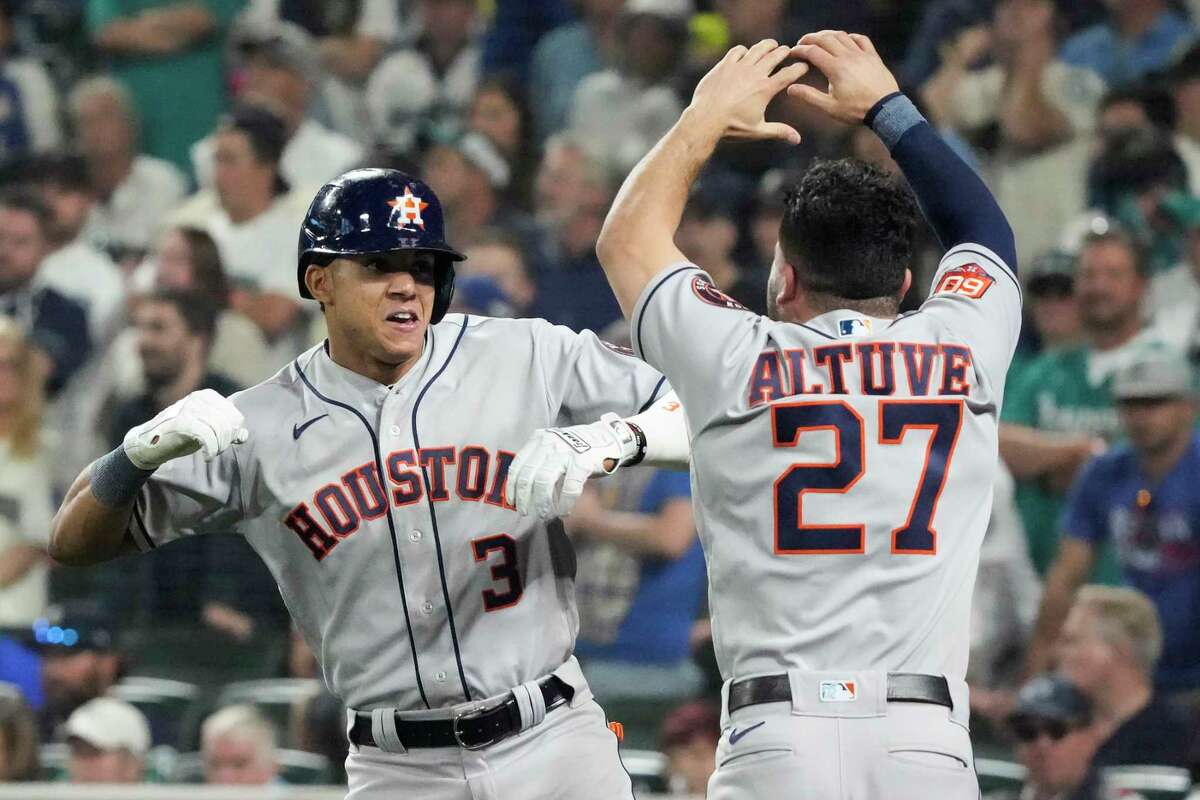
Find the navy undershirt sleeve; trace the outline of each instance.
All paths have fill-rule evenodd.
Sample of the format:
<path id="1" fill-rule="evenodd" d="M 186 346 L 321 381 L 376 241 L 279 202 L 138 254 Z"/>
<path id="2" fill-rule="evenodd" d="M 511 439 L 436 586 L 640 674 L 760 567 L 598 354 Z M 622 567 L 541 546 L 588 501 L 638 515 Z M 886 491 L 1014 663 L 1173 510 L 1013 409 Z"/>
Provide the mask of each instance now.
<path id="1" fill-rule="evenodd" d="M 868 113 L 864 121 L 885 143 L 913 190 L 925 216 L 945 249 L 965 243 L 978 243 L 998 254 L 1016 273 L 1017 265 L 1014 234 L 1006 218 L 989 190 L 977 174 L 946 144 L 905 95 L 896 92 L 880 100 Z"/>

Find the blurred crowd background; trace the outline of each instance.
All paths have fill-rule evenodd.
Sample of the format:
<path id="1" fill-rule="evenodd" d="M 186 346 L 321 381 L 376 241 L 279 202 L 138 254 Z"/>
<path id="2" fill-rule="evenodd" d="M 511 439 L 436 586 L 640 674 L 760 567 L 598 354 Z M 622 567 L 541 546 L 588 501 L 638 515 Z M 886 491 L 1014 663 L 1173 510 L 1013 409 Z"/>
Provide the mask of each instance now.
<path id="1" fill-rule="evenodd" d="M 460 267 L 455 309 L 496 316 L 539 316 L 619 342 L 626 334 L 593 247 L 619 181 L 679 115 L 700 75 L 730 46 L 835 27 L 869 34 L 915 103 L 992 188 L 1015 229 L 1028 318 L 1006 388 L 995 506 L 977 580 L 971 648 L 972 726 L 987 798 L 1184 797 L 1200 767 L 1200 457 L 1192 376 L 1200 341 L 1200 2 L 1163 0 L 73 0 L 2 0 L 0 18 L 0 780 L 337 783 L 346 746 L 343 709 L 329 696 L 260 559 L 234 534 L 190 538 L 150 554 L 83 571 L 52 565 L 44 554 L 51 514 L 77 470 L 119 443 L 126 430 L 199 387 L 230 393 L 266 378 L 323 336 L 320 314 L 296 295 L 296 238 L 304 211 L 318 185 L 355 165 L 394 166 L 424 177 L 445 204 L 450 241 L 470 256 Z M 567 523 L 579 554 L 580 660 L 609 716 L 624 723 L 631 771 L 649 789 L 703 795 L 718 735 L 717 676 L 705 612 L 705 571 L 683 473 L 632 470 L 594 484 Z M 697 184 L 678 235 L 679 247 L 735 299 L 761 312 L 786 185 L 816 159 L 855 157 L 897 170 L 869 130 L 841 126 L 783 98 L 769 112 L 802 130 L 804 143 L 722 146 Z M 939 250 L 925 233 L 908 308 L 920 304 Z"/>

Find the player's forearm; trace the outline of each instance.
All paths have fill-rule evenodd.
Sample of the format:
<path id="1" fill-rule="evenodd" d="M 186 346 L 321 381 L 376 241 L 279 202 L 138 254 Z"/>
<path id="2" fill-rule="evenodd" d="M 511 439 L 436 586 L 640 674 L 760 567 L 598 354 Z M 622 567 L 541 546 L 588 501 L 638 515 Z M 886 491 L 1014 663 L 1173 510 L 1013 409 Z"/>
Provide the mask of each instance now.
<path id="1" fill-rule="evenodd" d="M 46 557 L 46 553 L 44 549 L 33 544 L 19 543 L 0 552 L 0 588 L 5 588 L 26 576 L 32 568 Z"/>
<path id="2" fill-rule="evenodd" d="M 645 411 L 624 420 L 641 431 L 645 438 L 644 457 L 637 463 L 667 469 L 687 470 L 690 462 L 690 440 L 682 405 L 675 392 L 671 391 Z"/>
<path id="3" fill-rule="evenodd" d="M 136 549 L 127 533 L 139 479 L 144 480 L 131 465 L 121 465 L 111 452 L 88 466 L 74 482 L 53 520 L 48 553 L 55 562 L 71 565 L 87 565 L 103 562 Z"/>
<path id="4" fill-rule="evenodd" d="M 1016 269 L 1015 239 L 1009 223 L 989 190 L 979 177 L 935 131 L 903 94 L 895 93 L 882 99 L 868 112 L 865 121 L 886 145 L 908 181 L 928 221 L 946 250 L 967 242 L 984 245 L 1000 256 L 1011 268 Z"/>
<path id="5" fill-rule="evenodd" d="M 639 163 L 624 182 L 607 216 L 597 244 L 597 254 L 626 316 L 630 315 L 642 288 L 656 273 L 679 256 L 674 241 L 691 186 L 700 170 L 712 154 L 722 132 L 709 125 L 700 124 L 689 108 L 671 129 Z"/>

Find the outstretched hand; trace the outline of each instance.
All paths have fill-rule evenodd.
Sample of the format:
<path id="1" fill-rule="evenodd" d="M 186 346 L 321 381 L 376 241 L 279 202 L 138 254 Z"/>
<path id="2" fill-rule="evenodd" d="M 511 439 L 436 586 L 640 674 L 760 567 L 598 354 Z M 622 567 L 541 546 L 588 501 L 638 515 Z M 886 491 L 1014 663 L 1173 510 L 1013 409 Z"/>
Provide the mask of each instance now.
<path id="1" fill-rule="evenodd" d="M 797 145 L 801 135 L 792 126 L 779 122 L 767 122 L 764 117 L 767 106 L 775 96 L 801 78 L 810 68 L 804 63 L 795 63 L 775 71 L 791 54 L 792 48 L 768 38 L 750 47 L 735 46 L 702 78 L 695 90 L 689 111 L 693 118 L 713 125 L 722 137 L 741 139 L 780 139 Z"/>
<path id="2" fill-rule="evenodd" d="M 879 100 L 899 90 L 896 79 L 884 64 L 868 36 L 840 31 L 822 31 L 805 35 L 791 50 L 791 54 L 813 65 L 828 78 L 829 88 L 827 92 L 803 84 L 788 86 L 788 93 L 820 109 L 836 120 L 849 124 L 861 124 L 868 112 Z"/>

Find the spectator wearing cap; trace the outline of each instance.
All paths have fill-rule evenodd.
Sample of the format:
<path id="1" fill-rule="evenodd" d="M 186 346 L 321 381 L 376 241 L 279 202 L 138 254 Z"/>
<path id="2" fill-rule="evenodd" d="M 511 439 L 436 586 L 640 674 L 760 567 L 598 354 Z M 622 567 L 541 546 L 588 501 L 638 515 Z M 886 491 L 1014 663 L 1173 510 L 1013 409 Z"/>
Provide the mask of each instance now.
<path id="1" fill-rule="evenodd" d="M 1091 69 L 1112 86 L 1134 83 L 1148 74 L 1166 68 L 1177 47 L 1195 35 L 1195 30 L 1187 18 L 1172 7 L 1168 0 L 1110 0 L 1104 4 L 1109 12 L 1106 19 L 1075 34 L 1064 41 L 1059 51 L 1059 57 L 1066 63 Z"/>
<path id="2" fill-rule="evenodd" d="M 277 112 L 285 127 L 286 142 L 280 160 L 280 173 L 293 186 L 310 195 L 324 183 L 360 163 L 364 155 L 362 146 L 349 136 L 329 129 L 312 117 L 311 109 L 321 75 L 320 57 L 312 37 L 300 26 L 288 21 L 264 21 L 248 16 L 235 25 L 230 39 L 239 68 L 238 97 L 241 102 L 262 104 Z M 202 186 L 212 185 L 216 134 L 211 134 L 193 145 L 191 152 L 195 173 Z"/>
<path id="3" fill-rule="evenodd" d="M 718 194 L 728 197 L 728 193 L 719 193 L 714 186 L 701 183 L 692 194 L 685 209 L 677 235 L 678 246 L 691 262 L 698 265 L 711 276 L 716 286 L 746 307 L 760 314 L 766 314 L 766 269 L 744 271 L 737 264 L 734 254 L 738 241 L 739 229 L 734 217 L 738 210 L 718 202 Z"/>
<path id="4" fill-rule="evenodd" d="M 721 733 L 719 712 L 710 703 L 698 700 L 685 703 L 673 709 L 663 719 L 659 735 L 659 749 L 667 757 L 671 794 L 705 797 L 709 779 L 716 767 L 715 761 L 716 749 Z"/>
<path id="5" fill-rule="evenodd" d="M 1101 447 L 1121 435 L 1118 417 L 1110 390 L 1113 373 L 1151 351 L 1167 348 L 1155 331 L 1144 324 L 1143 302 L 1149 276 L 1139 245 L 1109 221 L 1097 219 L 1097 228 L 1084 237 L 1075 269 L 1074 285 L 1084 337 L 1078 345 L 1045 350 L 1006 389 L 1000 428 L 1000 453 L 1018 482 L 1017 497 L 1030 546 L 1030 555 L 1040 575 L 1046 572 L 1058 548 L 1059 522 L 1065 493 L 1081 467 Z M 1099 550 L 1097 581 L 1114 582 L 1118 572 L 1109 552 Z"/>
<path id="6" fill-rule="evenodd" d="M 69 751 L 67 770 L 70 783 L 141 783 L 145 772 L 145 760 L 151 744 L 150 727 L 144 715 L 129 703 L 109 697 L 98 697 L 82 705 L 72 713 L 64 728 Z"/>
<path id="7" fill-rule="evenodd" d="M 193 224 L 207 232 L 216 243 L 231 288 L 230 306 L 254 322 L 272 347 L 272 360 L 277 368 L 288 361 L 301 349 L 302 310 L 296 294 L 295 243 L 298 222 L 304 213 L 295 205 L 302 194 L 289 195 L 289 184 L 280 172 L 280 160 L 287 141 L 286 127 L 279 116 L 264 106 L 242 104 L 221 118 L 214 135 L 214 178 L 212 191 L 202 191 L 171 218 L 170 224 Z"/>
<path id="8" fill-rule="evenodd" d="M 93 198 L 82 236 L 94 246 L 103 250 L 118 264 L 129 269 L 148 251 L 167 214 L 182 201 L 187 192 L 187 180 L 181 171 L 169 162 L 140 152 L 138 121 L 132 98 L 126 88 L 109 76 L 94 76 L 81 81 L 72 89 L 68 98 L 68 109 L 74 132 L 74 143 L 84 162 Z"/>
<path id="9" fill-rule="evenodd" d="M 536 287 L 519 239 L 503 230 L 488 229 L 481 232 L 465 250 L 467 258 L 457 269 L 455 301 L 465 291 L 464 306 L 484 315 L 518 317 L 527 316 L 535 298 Z"/>
<path id="10" fill-rule="evenodd" d="M 92 0 L 85 4 L 85 23 L 93 45 L 106 58 L 110 74 L 129 89 L 142 124 L 142 139 L 146 154 L 171 161 L 180 170 L 190 170 L 189 149 L 192 143 L 212 130 L 224 106 L 226 97 L 223 66 L 224 41 L 227 30 L 243 0 L 149 0 L 106 2 Z"/>
<path id="11" fill-rule="evenodd" d="M 85 363 L 91 351 L 92 341 L 86 312 L 81 304 L 37 280 L 41 266 L 52 248 L 49 238 L 52 221 L 49 209 L 38 194 L 22 189 L 8 189 L 0 194 L 0 316 L 11 318 L 34 345 L 51 395 L 56 395 Z"/>
<path id="12" fill-rule="evenodd" d="M 1185 355 L 1192 364 L 1200 367 L 1200 198 L 1178 192 L 1164 200 L 1162 207 L 1176 222 L 1183 231 L 1184 245 L 1182 262 L 1173 268 L 1153 276 L 1148 294 L 1148 306 L 1160 336 Z"/>
<path id="13" fill-rule="evenodd" d="M 1181 356 L 1167 350 L 1138 359 L 1115 374 L 1112 387 L 1126 441 L 1090 462 L 1073 485 L 1062 519 L 1061 550 L 1049 573 L 1031 655 L 1032 666 L 1045 664 L 1079 587 L 1085 582 L 1101 546 L 1114 545 L 1123 583 L 1146 593 L 1157 609 L 1157 619 L 1149 619 L 1162 642 L 1147 642 L 1132 649 L 1130 667 L 1137 666 L 1161 691 L 1176 692 L 1200 690 L 1200 523 L 1194 492 L 1200 472 L 1200 436 L 1195 429 L 1196 404 L 1191 368 Z"/>
<path id="14" fill-rule="evenodd" d="M 479 76 L 480 52 L 477 37 L 476 3 L 471 0 L 419 0 L 415 4 L 423 23 L 421 32 L 411 46 L 392 53 L 382 60 L 368 79 L 365 96 L 375 142 L 391 154 L 412 156 L 431 135 L 443 135 L 456 128 L 473 95 Z"/>
<path id="15" fill-rule="evenodd" d="M 45 377 L 40 369 L 34 349 L 11 320 L 0 318 L 0 628 L 26 628 L 45 613 L 47 598 L 48 561 L 46 551 L 53 512 L 49 449 L 43 430 L 43 390 Z"/>
<path id="16" fill-rule="evenodd" d="M 563 133 L 547 141 L 535 183 L 535 214 L 546 241 L 546 257 L 537 267 L 538 292 L 533 314 L 577 330 L 589 329 L 599 331 L 622 317 L 595 253 L 595 245 L 615 191 L 611 176 L 590 150 L 588 140 L 580 135 Z"/>
<path id="17" fill-rule="evenodd" d="M 125 655 L 118 647 L 105 615 L 81 603 L 64 609 L 55 625 L 45 619 L 37 620 L 32 628 L 34 646 L 41 659 L 41 681 L 44 704 L 39 713 L 39 726 L 44 738 L 50 739 L 70 714 L 86 702 L 104 695 L 122 677 L 125 667 Z"/>
<path id="18" fill-rule="evenodd" d="M 999 201 L 1016 232 L 1020 258 L 1024 261 L 1054 244 L 1062 227 L 1085 208 L 1086 188 L 1083 180 L 1098 103 L 1104 91 L 1104 83 L 1092 70 L 1068 64 L 1055 56 L 1060 20 L 1053 0 L 1001 0 L 996 3 L 991 27 L 972 27 L 962 32 L 946 50 L 940 68 L 920 90 L 936 123 L 976 142 L 983 142 L 991 131 L 1000 135 L 986 162 Z M 1033 183 L 1041 188 L 1037 193 L 1028 191 Z M 979 66 L 990 55 L 991 64 Z"/>
<path id="19" fill-rule="evenodd" d="M 39 193 L 50 212 L 50 225 L 47 229 L 50 248 L 38 271 L 36 282 L 54 289 L 81 304 L 86 310 L 94 342 L 105 345 L 119 329 L 125 298 L 124 276 L 109 256 L 94 246 L 83 233 L 95 200 L 95 194 L 84 159 L 74 155 L 48 155 L 28 161 L 23 170 L 27 183 Z"/>
<path id="20" fill-rule="evenodd" d="M 683 109 L 683 104 L 673 85 L 678 80 L 687 41 L 687 24 L 692 12 L 691 0 L 627 0 L 619 18 L 615 66 L 585 77 L 574 92 L 568 126 L 580 135 L 588 137 L 607 168 L 618 174 L 626 174 L 673 124 Z"/>
<path id="21" fill-rule="evenodd" d="M 996 792 L 983 795 L 988 800 L 1094 800 L 1099 789 L 1096 772 L 1089 767 L 1098 742 L 1095 730 L 1091 726 L 1091 705 L 1088 699 L 1064 677 L 1057 675 L 1042 675 L 1032 679 L 1020 689 L 1013 709 L 1006 721 L 1008 730 L 1017 741 L 1016 758 L 1026 769 L 1025 783 L 1018 792 Z"/>
<path id="22" fill-rule="evenodd" d="M 204 720 L 201 729 L 201 750 L 204 762 L 205 782 L 211 784 L 238 785 L 264 785 L 278 782 L 279 770 L 277 747 L 277 734 L 273 724 L 251 705 L 233 705 L 218 710 Z"/>
<path id="23" fill-rule="evenodd" d="M 533 51 L 529 74 L 529 92 L 537 101 L 533 108 L 537 137 L 542 142 L 567 127 L 570 110 L 577 87 L 587 76 L 599 71 L 614 60 L 618 49 L 618 18 L 626 0 L 580 0 L 580 19 L 549 32 L 540 39 Z"/>
<path id="24" fill-rule="evenodd" d="M 1134 588 L 1089 585 L 1079 589 L 1056 644 L 1062 672 L 1089 698 L 1093 709 L 1094 725 L 1100 744 L 1092 760 L 1096 768 L 1132 765 L 1186 766 L 1191 738 L 1190 715 L 1153 686 L 1154 667 L 1163 652 L 1163 631 L 1152 600 Z"/>
<path id="25" fill-rule="evenodd" d="M 39 780 L 40 774 L 38 733 L 33 713 L 14 685 L 0 682 L 0 784 Z"/>

